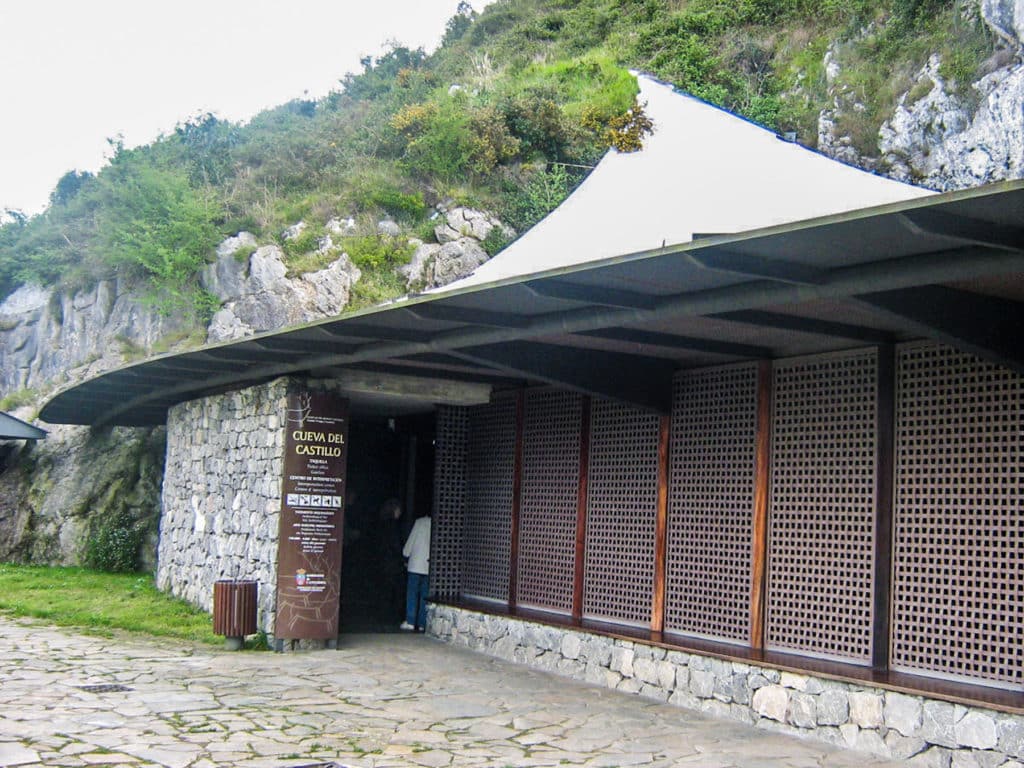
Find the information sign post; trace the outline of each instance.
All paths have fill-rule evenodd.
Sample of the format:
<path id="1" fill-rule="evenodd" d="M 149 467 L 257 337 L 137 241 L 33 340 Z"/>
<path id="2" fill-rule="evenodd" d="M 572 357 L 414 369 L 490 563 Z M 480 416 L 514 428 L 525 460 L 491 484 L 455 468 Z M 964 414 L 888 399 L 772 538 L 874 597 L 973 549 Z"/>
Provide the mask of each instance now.
<path id="1" fill-rule="evenodd" d="M 289 393 L 286 426 L 284 472 L 280 521 L 275 638 L 281 640 L 308 639 L 337 639 L 339 625 L 341 563 L 345 500 L 348 427 L 348 401 L 327 392 L 299 390 Z"/>

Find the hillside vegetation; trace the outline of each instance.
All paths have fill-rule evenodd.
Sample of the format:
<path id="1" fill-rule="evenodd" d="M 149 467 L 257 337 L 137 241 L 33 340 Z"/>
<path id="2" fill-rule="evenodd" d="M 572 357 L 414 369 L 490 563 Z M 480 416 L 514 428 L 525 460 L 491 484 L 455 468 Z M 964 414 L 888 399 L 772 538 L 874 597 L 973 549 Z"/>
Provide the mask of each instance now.
<path id="1" fill-rule="evenodd" d="M 865 156 L 873 153 L 879 127 L 930 53 L 941 53 L 945 78 L 967 86 L 995 47 L 969 4 L 942 0 L 499 0 L 478 15 L 463 3 L 448 23 L 442 45 L 432 55 L 398 46 L 376 59 L 364 59 L 362 73 L 345 75 L 336 91 L 317 101 L 297 100 L 260 114 L 243 126 L 200 114 L 150 145 L 130 150 L 113 141 L 111 162 L 97 175 L 72 171 L 59 180 L 47 211 L 30 219 L 11 211 L 0 231 L 0 298 L 27 281 L 71 287 L 114 276 L 147 283 L 150 298 L 167 312 L 186 312 L 203 321 L 216 310 L 218 300 L 200 289 L 197 276 L 221 237 L 248 229 L 264 242 L 279 239 L 295 271 L 319 269 L 345 250 L 376 289 L 364 299 L 377 300 L 403 291 L 393 267 L 408 256 L 408 247 L 377 234 L 376 222 L 385 214 L 410 234 L 431 240 L 435 204 L 460 203 L 493 210 L 519 233 L 556 206 L 610 146 L 626 151 L 639 147 L 647 127 L 630 67 L 650 72 L 698 96 L 780 131 L 796 131 L 799 142 L 816 145 L 818 114 L 842 93 L 860 106 L 841 115 L 839 127 Z M 326 253 L 315 254 L 322 227 L 331 217 L 354 218 L 356 228 Z M 281 240 L 281 231 L 301 219 L 311 225 L 297 239 Z M 838 69 L 826 79 L 826 52 Z M 486 245 L 493 252 L 504 244 L 497 237 Z"/>

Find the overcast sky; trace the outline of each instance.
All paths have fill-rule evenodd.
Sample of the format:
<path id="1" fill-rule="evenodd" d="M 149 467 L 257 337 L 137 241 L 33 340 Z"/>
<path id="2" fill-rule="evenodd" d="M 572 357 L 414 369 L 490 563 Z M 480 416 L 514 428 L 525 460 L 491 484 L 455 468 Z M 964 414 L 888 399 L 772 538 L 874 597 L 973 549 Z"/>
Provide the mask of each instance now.
<path id="1" fill-rule="evenodd" d="M 319 97 L 332 89 L 347 71 L 360 71 L 359 58 L 380 52 L 384 44 L 394 39 L 407 46 L 433 48 L 440 40 L 447 19 L 454 15 L 459 0 L 183 0 L 156 3 L 151 0 L 0 0 L 0 73 L 4 74 L 0 99 L 0 211 L 9 207 L 36 214 L 43 208 L 57 180 L 70 169 L 98 171 L 108 151 L 107 138 L 123 135 L 126 147 L 147 143 L 195 114 L 208 111 L 233 121 L 248 118 L 258 111 L 305 95 Z M 484 0 L 471 2 L 478 12 L 488 3 Z"/>

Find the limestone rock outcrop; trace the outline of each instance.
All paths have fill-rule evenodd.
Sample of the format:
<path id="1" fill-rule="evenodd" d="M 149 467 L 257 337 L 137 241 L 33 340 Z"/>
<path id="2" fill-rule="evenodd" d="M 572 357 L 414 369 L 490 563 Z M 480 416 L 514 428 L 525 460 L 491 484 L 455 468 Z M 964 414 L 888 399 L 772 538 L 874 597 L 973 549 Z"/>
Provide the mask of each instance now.
<path id="1" fill-rule="evenodd" d="M 139 537 L 138 557 L 143 568 L 154 569 L 159 515 L 159 495 L 163 473 L 165 429 L 119 428 L 95 429 L 64 425 L 47 425 L 48 437 L 36 443 L 0 441 L 0 561 L 71 565 L 82 564 L 89 542 L 104 525 L 118 524 Z"/>
<path id="2" fill-rule="evenodd" d="M 939 76 L 939 56 L 933 56 L 918 77 L 931 81 L 932 87 L 926 96 L 908 105 L 904 96 L 893 117 L 882 126 L 879 145 L 892 176 L 940 190 L 960 189 L 1021 176 L 1024 171 L 1024 66 L 1019 65 L 991 73 L 971 86 L 981 104 L 972 115 L 968 103 Z"/>
<path id="3" fill-rule="evenodd" d="M 22 286 L 0 303 L 0 393 L 42 388 L 78 380 L 122 364 L 137 351 L 150 349 L 159 341 L 181 331 L 186 326 L 180 318 L 162 315 L 154 308 L 144 303 L 130 285 L 118 280 L 104 280 L 91 287 L 71 292 L 62 292 L 31 285 Z"/>
<path id="4" fill-rule="evenodd" d="M 982 0 L 976 5 L 967 4 L 962 12 L 978 14 L 1003 45 L 982 67 L 983 76 L 971 84 L 950 82 L 941 76 L 942 59 L 934 53 L 917 74 L 910 88 L 901 95 L 893 115 L 879 129 L 876 156 L 862 156 L 846 136 L 837 135 L 838 114 L 865 108 L 848 94 L 834 93 L 834 106 L 819 116 L 818 149 L 839 160 L 878 171 L 898 179 L 944 192 L 1024 176 L 1024 3 L 1020 0 Z M 831 87 L 839 71 L 835 48 L 826 53 L 825 70 Z"/>
<path id="5" fill-rule="evenodd" d="M 981 14 L 990 28 L 1010 45 L 1019 48 L 1024 37 L 1024 2 L 1020 0 L 981 0 L 980 6 Z"/>
<path id="6" fill-rule="evenodd" d="M 208 329 L 208 341 L 213 342 L 230 340 L 339 314 L 348 303 L 352 284 L 360 278 L 360 271 L 344 253 L 326 268 L 289 279 L 282 250 L 277 245 L 265 245 L 247 253 L 255 243 L 247 232 L 225 241 L 218 250 L 216 261 L 206 267 L 201 276 L 201 284 L 223 302 L 220 309 L 214 314 Z M 241 252 L 244 258 L 235 258 Z"/>
<path id="7" fill-rule="evenodd" d="M 476 240 L 468 237 L 442 244 L 426 244 L 416 240 L 417 247 L 409 264 L 401 269 L 407 280 L 407 285 L 410 290 L 421 290 L 440 287 L 469 274 L 486 261 L 490 257 Z"/>
<path id="8" fill-rule="evenodd" d="M 514 233 L 493 216 L 485 212 L 465 207 L 458 207 L 447 211 L 443 222 L 436 227 L 434 231 L 437 242 L 443 244 L 469 238 L 481 241 L 486 239 L 494 228 L 500 228 L 509 239 Z"/>
<path id="9" fill-rule="evenodd" d="M 456 207 L 445 212 L 444 219 L 434 230 L 437 243 L 424 243 L 418 240 L 411 241 L 416 245 L 416 249 L 408 265 L 400 269 L 411 292 L 440 287 L 468 275 L 491 257 L 481 245 L 496 228 L 500 230 L 504 239 L 511 239 L 515 233 L 490 214 L 470 208 Z"/>

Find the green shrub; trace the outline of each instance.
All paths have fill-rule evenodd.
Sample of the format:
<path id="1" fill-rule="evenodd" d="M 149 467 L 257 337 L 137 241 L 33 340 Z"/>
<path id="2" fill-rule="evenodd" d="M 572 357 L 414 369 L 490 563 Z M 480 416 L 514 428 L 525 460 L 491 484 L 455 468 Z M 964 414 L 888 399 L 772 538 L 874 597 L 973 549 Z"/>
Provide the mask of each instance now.
<path id="1" fill-rule="evenodd" d="M 386 187 L 364 191 L 357 201 L 364 208 L 375 206 L 399 218 L 411 220 L 417 220 L 424 216 L 427 209 L 422 192 L 418 191 L 410 193 L 406 193 L 394 187 Z"/>
<path id="2" fill-rule="evenodd" d="M 399 111 L 390 124 L 405 137 L 405 146 L 400 162 L 408 172 L 421 178 L 435 180 L 445 184 L 451 184 L 466 173 L 473 149 L 473 136 L 470 124 L 470 116 L 461 99 L 445 98 L 438 102 L 433 101 L 409 106 Z"/>
<path id="3" fill-rule="evenodd" d="M 192 295 L 192 304 L 195 316 L 200 324 L 204 326 L 208 324 L 216 313 L 221 308 L 222 302 L 220 298 L 215 294 L 207 290 L 201 288 L 197 288 Z"/>
<path id="4" fill-rule="evenodd" d="M 306 226 L 301 233 L 294 237 L 281 239 L 281 246 L 286 257 L 295 258 L 312 252 L 317 249 L 321 234 L 318 229 L 311 226 Z"/>
<path id="5" fill-rule="evenodd" d="M 586 112 L 583 118 L 583 125 L 598 135 L 607 145 L 622 153 L 635 152 L 642 148 L 643 139 L 653 131 L 653 123 L 647 116 L 642 105 L 634 101 L 632 107 L 623 114 L 604 119 L 598 113 Z"/>
<path id="6" fill-rule="evenodd" d="M 393 269 L 385 269 L 373 271 L 365 270 L 359 280 L 352 285 L 349 304 L 347 310 L 352 311 L 380 304 L 389 301 L 405 294 L 406 288 L 405 279 Z"/>
<path id="7" fill-rule="evenodd" d="M 33 403 L 38 395 L 36 391 L 32 389 L 25 388 L 6 394 L 0 401 L 0 410 L 5 411 L 13 410 Z"/>
<path id="8" fill-rule="evenodd" d="M 634 102 L 638 89 L 636 78 L 611 57 L 603 54 L 595 53 L 589 55 L 547 64 L 532 64 L 521 72 L 507 87 L 510 96 L 542 95 L 560 104 L 563 111 L 570 118 L 577 117 L 586 109 L 611 117 L 625 113 Z"/>
<path id="9" fill-rule="evenodd" d="M 339 256 L 337 249 L 332 249 L 322 253 L 314 251 L 286 259 L 286 277 L 293 278 L 309 273 L 320 271 L 335 261 Z"/>
<path id="10" fill-rule="evenodd" d="M 435 230 L 442 219 L 436 218 L 425 218 L 417 224 L 415 228 L 411 231 L 411 237 L 417 238 L 426 243 L 433 242 L 436 240 Z"/>
<path id="11" fill-rule="evenodd" d="M 941 60 L 939 74 L 953 85 L 960 97 L 969 99 L 978 96 L 970 86 L 978 76 L 982 64 L 991 54 L 995 47 L 995 36 L 981 19 L 972 20 L 963 19 L 957 11 L 952 14 L 945 32 L 941 34 L 942 45 L 940 49 Z"/>
<path id="12" fill-rule="evenodd" d="M 536 172 L 529 176 L 524 184 L 510 178 L 506 190 L 506 203 L 502 211 L 502 219 L 510 223 L 517 232 L 524 232 L 544 217 L 565 199 L 574 185 L 574 181 L 565 165 L 557 164 L 548 169 Z"/>
<path id="13" fill-rule="evenodd" d="M 505 96 L 501 103 L 504 121 L 509 131 L 520 143 L 519 154 L 527 160 L 538 154 L 551 161 L 566 158 L 571 139 L 571 131 L 568 122 L 561 109 L 551 96 L 540 90 L 533 90 L 522 94 Z"/>
<path id="14" fill-rule="evenodd" d="M 218 119 L 211 113 L 205 113 L 194 117 L 176 127 L 174 134 L 184 147 L 189 167 L 189 178 L 192 185 L 215 184 L 224 183 L 233 173 L 231 151 L 240 141 L 240 129 L 232 123 Z"/>
<path id="15" fill-rule="evenodd" d="M 258 246 L 254 245 L 243 245 L 236 250 L 232 255 L 235 260 L 241 263 L 246 263 L 252 255 L 254 253 L 258 250 Z"/>
<path id="16" fill-rule="evenodd" d="M 498 166 L 516 157 L 520 151 L 521 141 L 511 134 L 502 113 L 494 107 L 487 106 L 472 111 L 470 115 L 469 128 L 471 132 L 470 155 L 468 162 L 471 172 L 481 176 L 487 176 Z"/>
<path id="17" fill-rule="evenodd" d="M 111 516 L 94 522 L 86 542 L 84 559 L 87 566 L 103 572 L 114 573 L 126 573 L 138 571 L 140 550 L 144 536 L 142 528 L 127 512 L 122 510 Z"/>
<path id="18" fill-rule="evenodd" d="M 379 271 L 394 267 L 406 262 L 413 253 L 414 246 L 410 244 L 406 238 L 378 234 L 368 236 L 343 238 L 341 246 L 356 266 L 364 270 Z"/>
<path id="19" fill-rule="evenodd" d="M 497 4 L 489 13 L 481 14 L 480 18 L 470 27 L 470 42 L 474 45 L 482 45 L 486 40 L 514 27 L 524 18 L 525 9 L 514 8 L 506 4 Z"/>
<path id="20" fill-rule="evenodd" d="M 702 91 L 712 82 L 719 64 L 708 39 L 692 29 L 685 16 L 676 15 L 668 17 L 643 29 L 638 33 L 633 47 L 636 56 L 656 74 L 669 80 L 683 89 L 695 93 Z"/>
<path id="21" fill-rule="evenodd" d="M 488 255 L 493 256 L 509 244 L 510 240 L 501 227 L 493 227 L 482 242 L 481 245 Z"/>
<path id="22" fill-rule="evenodd" d="M 162 311 L 168 313 L 184 308 L 192 310 L 192 295 L 200 272 L 221 236 L 213 221 L 219 210 L 215 202 L 193 190 L 180 172 L 159 169 L 140 162 L 125 160 L 112 166 L 100 178 L 104 183 L 106 199 L 100 218 L 103 258 L 120 271 L 143 277 L 150 287 L 149 299 Z"/>

